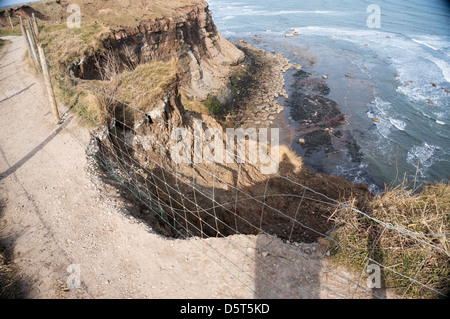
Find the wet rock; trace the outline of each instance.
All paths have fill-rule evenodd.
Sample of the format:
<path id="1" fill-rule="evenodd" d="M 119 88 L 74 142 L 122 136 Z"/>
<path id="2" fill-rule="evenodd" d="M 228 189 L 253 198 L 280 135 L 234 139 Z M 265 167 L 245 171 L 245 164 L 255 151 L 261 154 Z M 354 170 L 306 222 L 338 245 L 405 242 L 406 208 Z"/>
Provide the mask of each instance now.
<path id="1" fill-rule="evenodd" d="M 262 126 L 264 121 L 269 121 L 275 119 L 271 115 L 275 113 L 279 113 L 283 110 L 282 106 L 274 100 L 280 96 L 288 99 L 287 92 L 282 88 L 285 84 L 283 74 L 288 69 L 291 62 L 280 53 L 273 55 L 262 49 L 240 41 L 237 46 L 240 49 L 246 54 L 246 68 L 239 75 L 234 77 L 233 82 L 236 94 L 223 108 L 223 113 L 217 116 L 225 118 L 227 114 L 236 114 L 234 124 L 241 122 L 247 122 L 250 118 L 251 122 L 259 120 Z"/>

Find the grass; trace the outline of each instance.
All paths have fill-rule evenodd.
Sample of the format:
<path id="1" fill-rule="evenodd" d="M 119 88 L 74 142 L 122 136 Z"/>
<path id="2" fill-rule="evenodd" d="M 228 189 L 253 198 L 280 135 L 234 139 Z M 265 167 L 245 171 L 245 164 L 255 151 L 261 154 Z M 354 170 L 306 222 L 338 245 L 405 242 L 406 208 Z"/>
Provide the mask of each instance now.
<path id="1" fill-rule="evenodd" d="M 222 106 L 221 104 L 216 97 L 212 96 L 209 96 L 204 103 L 204 104 L 208 110 L 211 115 L 217 115 L 221 112 L 222 108 Z"/>
<path id="2" fill-rule="evenodd" d="M 139 64 L 133 71 L 126 71 L 117 76 L 113 81 L 118 84 L 117 94 L 118 98 L 132 105 L 143 112 L 148 112 L 155 106 L 155 102 L 165 94 L 168 90 L 177 80 L 177 59 L 173 58 L 172 60 L 166 61 L 157 61 L 150 63 Z"/>
<path id="3" fill-rule="evenodd" d="M 110 0 L 97 1 L 81 0 L 77 1 L 81 12 L 81 28 L 67 28 L 66 19 L 71 14 L 66 11 L 66 3 L 58 4 L 53 0 L 28 4 L 35 10 L 41 13 L 46 17 L 45 21 L 39 20 L 39 42 L 44 45 L 49 66 L 64 71 L 69 65 L 86 57 L 110 56 L 114 55 L 108 45 L 113 38 L 113 31 L 127 27 L 133 27 L 138 25 L 143 21 L 166 17 L 175 17 L 185 13 L 179 8 L 195 4 L 207 4 L 202 0 L 154 0 L 150 1 Z M 115 97 L 132 105 L 144 112 L 149 111 L 161 95 L 176 81 L 177 67 L 177 60 L 173 60 L 166 62 L 157 62 L 138 65 L 132 70 L 119 61 L 121 72 L 108 72 L 101 82 L 96 80 L 89 81 L 89 85 L 94 86 L 101 91 L 114 92 Z M 100 115 L 101 111 L 116 117 L 118 109 L 123 107 L 119 103 L 115 103 L 98 94 L 92 94 L 61 82 L 59 88 L 55 88 L 57 97 L 73 110 L 90 126 L 100 125 L 106 119 Z M 119 111 L 132 121 L 136 115 L 134 110 L 130 108 Z M 71 87 L 72 93 L 64 92 L 63 87 Z"/>
<path id="4" fill-rule="evenodd" d="M 194 99 L 187 98 L 184 92 L 181 92 L 181 102 L 183 106 L 185 109 L 196 113 L 203 114 L 209 114 L 209 110 L 206 108 L 205 104 L 201 102 Z"/>
<path id="5" fill-rule="evenodd" d="M 337 209 L 332 219 L 339 225 L 332 238 L 343 245 L 334 245 L 332 260 L 337 263 L 346 265 L 361 272 L 366 268 L 369 257 L 389 269 L 383 267 L 383 286 L 401 297 L 404 293 L 407 298 L 437 298 L 441 296 L 427 288 L 404 277 L 413 278 L 417 281 L 442 293 L 448 295 L 450 284 L 449 249 L 448 236 L 417 236 L 422 242 L 416 240 L 410 236 L 403 234 L 396 230 L 386 228 L 373 220 L 346 208 Z M 450 185 L 442 183 L 425 186 L 419 193 L 415 194 L 404 185 L 389 189 L 384 194 L 357 204 L 356 200 L 350 204 L 356 206 L 374 218 L 411 232 L 423 234 L 441 234 L 450 232 Z M 442 250 L 432 248 L 429 244 L 434 245 Z"/>
<path id="6" fill-rule="evenodd" d="M 195 4 L 204 3 L 202 0 L 143 0 L 136 1 L 132 0 L 104 0 L 100 1 L 82 0 L 77 0 L 76 3 L 80 6 L 82 26 L 97 22 L 111 28 L 132 27 L 139 25 L 141 21 L 166 17 L 175 17 L 180 15 L 178 8 Z M 70 13 L 66 13 L 66 7 L 58 4 L 53 0 L 43 1 L 29 4 L 31 7 L 40 12 L 54 22 L 66 23 L 65 22 Z"/>
<path id="7" fill-rule="evenodd" d="M 13 30 L 9 27 L 6 27 L 0 28 L 0 37 L 7 36 L 18 36 L 22 35 L 21 29 L 20 26 L 16 25 Z"/>
<path id="8" fill-rule="evenodd" d="M 10 42 L 9 40 L 0 39 L 0 50 L 2 50 L 4 46 Z"/>
<path id="9" fill-rule="evenodd" d="M 77 114 L 81 124 L 89 128 L 94 128 L 99 126 L 103 123 L 104 119 L 102 115 L 102 107 L 97 98 L 87 91 L 85 92 L 81 87 L 73 86 L 66 81 L 57 78 L 53 81 L 53 85 L 56 99 L 64 104 L 66 108 L 71 110 L 76 114 Z"/>
<path id="10" fill-rule="evenodd" d="M 104 49 L 104 42 L 112 36 L 111 30 L 103 25 L 97 23 L 87 24 L 80 28 L 74 28 L 70 29 L 64 24 L 53 24 L 45 23 L 40 30 L 40 42 L 44 45 L 47 59 L 49 64 L 58 68 L 66 68 L 72 63 L 83 58 L 87 55 L 92 55 Z"/>
<path id="11" fill-rule="evenodd" d="M 0 299 L 17 299 L 22 298 L 20 291 L 18 277 L 18 270 L 16 266 L 12 263 L 2 243 L 3 238 L 0 236 Z M 3 208 L 3 203 L 0 203 L 0 216 Z"/>
<path id="12" fill-rule="evenodd" d="M 186 6 L 202 3 L 206 4 L 201 0 L 157 0 L 147 1 L 117 0 L 106 0 L 100 1 L 80 0 L 76 2 L 80 6 L 81 22 L 81 28 L 68 28 L 66 22 L 70 14 L 66 10 L 66 6 L 58 4 L 53 0 L 48 0 L 29 4 L 34 9 L 46 16 L 46 21 L 39 21 L 41 42 L 46 45 L 46 50 L 49 51 L 47 59 L 56 66 L 66 67 L 70 64 L 86 55 L 103 49 L 103 42 L 112 37 L 112 31 L 128 27 L 138 26 L 141 22 L 166 17 L 176 17 L 183 13 L 178 10 Z M 20 35 L 20 27 L 18 30 Z"/>
<path id="13" fill-rule="evenodd" d="M 142 116 L 142 112 L 148 112 L 154 108 L 156 103 L 161 100 L 171 86 L 176 82 L 177 76 L 177 60 L 173 59 L 165 62 L 159 61 L 139 65 L 133 70 L 127 70 L 115 75 L 109 81 L 101 80 L 97 80 L 83 81 L 96 90 L 88 89 L 82 85 L 75 85 L 66 79 L 55 78 L 54 83 L 54 87 L 56 98 L 79 116 L 83 124 L 93 128 L 106 124 L 114 118 L 132 128 L 135 120 L 138 116 Z M 113 96 L 117 99 L 127 103 L 123 104 L 108 96 Z M 106 95 L 100 93 L 95 90 L 106 93 Z M 128 107 L 127 104 L 134 107 Z"/>
<path id="14" fill-rule="evenodd" d="M 17 275 L 17 270 L 15 266 L 10 262 L 3 247 L 0 246 L 0 299 L 18 299 L 22 297 L 18 286 Z"/>

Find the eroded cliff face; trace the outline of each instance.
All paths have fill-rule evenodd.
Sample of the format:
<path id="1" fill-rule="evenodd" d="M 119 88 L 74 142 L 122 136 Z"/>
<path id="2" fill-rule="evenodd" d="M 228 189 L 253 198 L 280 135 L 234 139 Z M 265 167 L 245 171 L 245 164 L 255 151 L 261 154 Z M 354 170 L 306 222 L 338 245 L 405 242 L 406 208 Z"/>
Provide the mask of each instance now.
<path id="1" fill-rule="evenodd" d="M 39 12 L 30 7 L 25 5 L 18 8 L 5 9 L 5 10 L 0 11 L 0 27 L 5 27 L 9 28 L 10 24 L 8 17 L 9 16 L 14 17 L 12 16 L 20 17 L 24 19 L 26 19 L 31 18 L 34 13 L 36 17 L 36 18 L 42 20 L 44 20 L 45 17 Z"/>
<path id="2" fill-rule="evenodd" d="M 180 99 L 180 90 L 198 100 L 204 99 L 210 94 L 227 96 L 234 66 L 243 60 L 244 54 L 221 36 L 213 22 L 207 4 L 180 8 L 178 17 L 149 20 L 134 28 L 123 28 L 114 32 L 109 45 L 133 65 L 178 57 L 180 76 L 154 103 L 152 108 L 128 121 L 124 118 L 113 121 L 96 137 L 93 152 L 99 162 L 120 177 L 121 181 L 139 200 L 136 204 L 142 216 L 160 216 L 151 222 L 158 222 L 167 229 L 164 233 L 169 236 L 226 236 L 234 234 L 258 234 L 262 230 L 282 238 L 296 241 L 311 242 L 317 239 L 317 230 L 325 234 L 332 226 L 328 218 L 332 212 L 329 205 L 320 203 L 320 195 L 314 193 L 306 194 L 303 187 L 290 181 L 296 181 L 337 200 L 343 195 L 362 191 L 344 179 L 311 172 L 302 165 L 301 161 L 287 149 L 280 148 L 279 174 L 265 175 L 256 164 L 236 162 L 212 164 L 205 160 L 195 164 L 195 123 L 200 120 L 203 133 L 209 128 L 222 130 L 219 122 L 207 115 L 186 111 Z M 186 162 L 176 162 L 173 156 L 180 152 L 176 147 L 180 142 L 178 132 L 189 137 L 182 151 L 183 155 L 191 159 Z M 89 76 L 89 57 L 80 63 L 80 76 Z M 203 137 L 199 146 L 204 152 L 208 152 L 211 141 Z M 307 227 L 293 226 L 292 219 L 296 219 Z M 299 193 L 314 199 L 308 201 L 298 198 Z M 302 214 L 294 216 L 302 203 Z M 225 136 L 219 136 L 213 139 L 222 139 L 226 145 Z M 115 113 L 126 115 L 126 109 Z M 278 194 L 294 194 L 291 198 Z M 121 123 L 130 123 L 127 127 Z"/>
<path id="3" fill-rule="evenodd" d="M 104 47 L 113 49 L 132 65 L 151 62 L 157 60 L 167 60 L 177 56 L 179 61 L 181 89 L 190 97 L 200 100 L 206 99 L 209 94 L 220 96 L 226 96 L 229 89 L 229 79 L 234 66 L 241 62 L 244 58 L 244 54 L 232 44 L 223 38 L 214 23 L 207 2 L 201 4 L 177 8 L 177 17 L 168 17 L 160 19 L 153 19 L 141 22 L 139 26 L 131 28 L 127 27 L 113 31 L 112 37 L 107 42 Z M 76 76 L 87 79 L 96 77 L 95 67 L 95 57 L 89 56 L 71 66 Z"/>

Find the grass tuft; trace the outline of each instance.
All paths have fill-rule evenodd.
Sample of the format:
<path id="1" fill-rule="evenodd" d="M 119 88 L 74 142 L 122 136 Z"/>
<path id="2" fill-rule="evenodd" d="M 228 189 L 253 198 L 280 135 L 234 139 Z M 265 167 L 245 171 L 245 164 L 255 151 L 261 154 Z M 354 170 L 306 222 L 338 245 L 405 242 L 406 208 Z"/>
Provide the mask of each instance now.
<path id="1" fill-rule="evenodd" d="M 448 235 L 432 235 L 449 233 L 450 207 L 450 188 L 448 184 L 441 183 L 425 186 L 419 193 L 415 194 L 403 184 L 398 187 L 386 190 L 385 193 L 368 200 L 362 204 L 356 205 L 356 200 L 347 204 L 353 207 L 357 206 L 371 217 L 410 232 L 428 235 L 414 235 L 419 241 L 412 237 L 396 230 L 387 228 L 370 218 L 344 207 L 336 210 L 332 218 L 338 226 L 333 236 L 335 240 L 343 245 L 334 245 L 332 260 L 362 272 L 372 262 L 367 260 L 368 256 L 382 266 L 383 288 L 387 288 L 397 295 L 412 298 L 437 298 L 442 296 L 431 289 L 433 289 L 448 296 L 450 284 L 450 260 Z M 413 282 L 410 278 L 414 279 L 418 282 Z M 439 249 L 433 248 L 429 243 Z"/>

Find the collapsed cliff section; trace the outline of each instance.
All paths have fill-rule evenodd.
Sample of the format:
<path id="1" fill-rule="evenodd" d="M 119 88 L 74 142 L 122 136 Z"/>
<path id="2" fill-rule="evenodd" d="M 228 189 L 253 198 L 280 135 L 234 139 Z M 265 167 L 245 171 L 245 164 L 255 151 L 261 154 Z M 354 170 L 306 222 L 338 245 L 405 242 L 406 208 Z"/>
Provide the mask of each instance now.
<path id="1" fill-rule="evenodd" d="M 230 89 L 229 80 L 234 66 L 243 60 L 244 54 L 232 44 L 223 38 L 214 23 L 207 4 L 203 3 L 198 5 L 184 7 L 177 10 L 179 16 L 160 19 L 155 19 L 143 22 L 139 26 L 132 28 L 125 28 L 114 32 L 114 47 L 128 57 L 133 64 L 147 63 L 156 60 L 166 60 L 175 56 L 179 61 L 181 88 L 188 96 L 194 99 L 205 100 L 208 95 L 225 96 Z"/>
<path id="2" fill-rule="evenodd" d="M 237 234 L 257 234 L 265 232 L 286 240 L 297 242 L 313 242 L 333 229 L 334 225 L 330 218 L 337 207 L 333 201 L 355 196 L 362 199 L 368 193 L 342 178 L 313 172 L 303 166 L 301 160 L 288 149 L 282 146 L 277 149 L 279 153 L 279 170 L 274 174 L 264 174 L 261 169 L 265 164 L 259 162 L 255 164 L 246 163 L 207 162 L 207 156 L 213 156 L 217 150 L 211 151 L 210 147 L 217 138 L 226 145 L 225 137 L 216 135 L 213 139 L 202 136 L 199 146 L 204 156 L 201 161 L 195 162 L 196 155 L 195 151 L 196 121 L 201 120 L 201 134 L 212 127 L 221 131 L 221 126 L 210 116 L 203 114 L 193 115 L 184 109 L 177 86 L 173 86 L 148 113 L 134 120 L 132 128 L 122 125 L 124 118 L 119 118 L 114 125 L 109 125 L 94 139 L 91 151 L 104 170 L 115 175 L 136 209 L 135 215 L 150 223 L 152 228 L 169 237 L 182 238 L 195 236 L 202 237 L 219 237 Z M 188 157 L 187 161 L 175 161 L 176 154 Z M 183 144 L 181 138 L 187 138 L 187 143 Z M 183 130 L 176 134 L 179 127 Z"/>
<path id="3" fill-rule="evenodd" d="M 97 129 L 90 152 L 106 172 L 111 173 L 129 193 L 138 208 L 138 215 L 160 224 L 164 234 L 172 237 L 201 236 L 225 236 L 238 233 L 257 234 L 263 231 L 288 240 L 312 242 L 333 227 L 328 218 L 335 207 L 323 202 L 329 200 L 320 193 L 334 199 L 365 193 L 342 178 L 310 172 L 288 148 L 280 147 L 269 151 L 279 151 L 279 171 L 275 174 L 264 174 L 259 164 L 231 162 L 212 163 L 204 160 L 198 163 L 191 163 L 195 156 L 195 123 L 200 119 L 202 133 L 209 128 L 222 129 L 218 121 L 207 113 L 187 111 L 181 95 L 192 101 L 202 101 L 211 96 L 225 100 L 234 94 L 231 78 L 244 58 L 243 52 L 222 37 L 214 24 L 207 3 L 201 2 L 175 8 L 169 16 L 144 19 L 132 26 L 113 26 L 97 21 L 90 21 L 80 30 L 67 30 L 62 24 L 44 26 L 41 41 L 47 44 L 48 59 L 62 70 L 90 85 L 104 89 L 118 101 L 94 92 L 79 91 L 74 97 L 77 113 L 93 121 Z M 185 144 L 192 147 L 181 150 L 176 148 L 179 143 L 178 129 L 183 129 L 182 133 L 193 138 Z M 199 147 L 205 152 L 211 152 L 211 138 L 203 137 Z M 184 162 L 174 162 L 174 155 L 181 153 L 191 160 Z M 279 72 L 288 67 L 281 56 L 276 64 Z M 283 92 L 281 86 L 268 95 L 274 98 Z M 218 135 L 213 139 L 226 145 L 225 137 Z M 304 189 L 304 185 L 316 191 Z"/>

